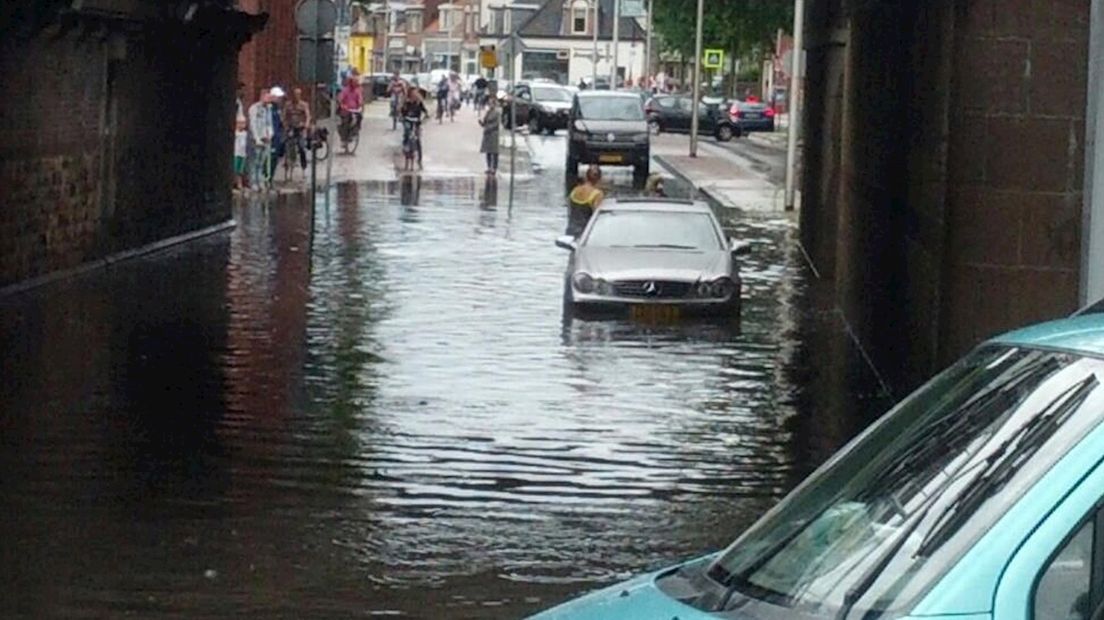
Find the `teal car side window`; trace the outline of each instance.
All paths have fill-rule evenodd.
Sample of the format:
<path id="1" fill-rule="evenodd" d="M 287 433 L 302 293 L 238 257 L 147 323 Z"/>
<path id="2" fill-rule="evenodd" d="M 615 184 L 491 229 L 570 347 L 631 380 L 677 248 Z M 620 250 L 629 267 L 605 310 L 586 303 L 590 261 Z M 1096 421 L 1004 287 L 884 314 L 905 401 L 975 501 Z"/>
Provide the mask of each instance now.
<path id="1" fill-rule="evenodd" d="M 1089 620 L 1092 614 L 1092 588 L 1094 569 L 1093 559 L 1096 535 L 1096 516 L 1082 525 L 1048 563 L 1035 587 L 1033 606 L 1033 619 L 1038 620 Z"/>

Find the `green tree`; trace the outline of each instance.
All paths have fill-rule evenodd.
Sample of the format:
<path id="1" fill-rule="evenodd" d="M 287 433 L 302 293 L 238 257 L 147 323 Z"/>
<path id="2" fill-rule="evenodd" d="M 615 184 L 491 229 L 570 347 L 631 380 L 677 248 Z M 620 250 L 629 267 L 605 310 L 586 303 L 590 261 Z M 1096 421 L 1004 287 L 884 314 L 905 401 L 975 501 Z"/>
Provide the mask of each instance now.
<path id="1" fill-rule="evenodd" d="M 781 28 L 788 31 L 792 26 L 793 16 L 793 0 L 707 0 L 703 24 L 703 40 L 705 48 L 721 48 L 741 59 L 772 48 L 777 29 Z M 693 58 L 697 0 L 655 0 L 653 24 L 666 50 L 680 52 L 683 58 Z"/>

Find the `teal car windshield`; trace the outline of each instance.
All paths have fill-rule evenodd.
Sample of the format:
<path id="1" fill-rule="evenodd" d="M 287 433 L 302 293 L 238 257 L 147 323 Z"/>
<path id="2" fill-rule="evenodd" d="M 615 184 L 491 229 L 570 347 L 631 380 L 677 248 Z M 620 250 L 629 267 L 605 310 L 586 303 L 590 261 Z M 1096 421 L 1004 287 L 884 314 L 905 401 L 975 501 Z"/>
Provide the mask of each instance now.
<path id="1" fill-rule="evenodd" d="M 906 611 L 1063 455 L 1100 422 L 1104 411 L 1104 361 L 1062 352 L 989 345 L 967 357 L 896 407 L 744 534 L 707 569 L 709 577 L 725 589 L 713 612 L 738 608 L 757 617 L 847 617 L 853 611 L 859 618 Z"/>

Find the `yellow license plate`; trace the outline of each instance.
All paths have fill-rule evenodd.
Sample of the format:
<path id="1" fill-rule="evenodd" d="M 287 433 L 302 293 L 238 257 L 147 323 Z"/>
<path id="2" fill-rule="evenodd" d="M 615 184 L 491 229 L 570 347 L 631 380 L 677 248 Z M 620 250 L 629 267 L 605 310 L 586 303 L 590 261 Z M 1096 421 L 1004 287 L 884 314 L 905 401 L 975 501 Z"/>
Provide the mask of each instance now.
<path id="1" fill-rule="evenodd" d="M 633 305 L 630 310 L 630 317 L 632 320 L 650 323 L 670 323 L 677 322 L 681 317 L 681 311 L 677 306 L 665 305 Z"/>
<path id="2" fill-rule="evenodd" d="M 600 163 L 621 163 L 625 157 L 620 154 L 600 154 L 598 159 Z"/>

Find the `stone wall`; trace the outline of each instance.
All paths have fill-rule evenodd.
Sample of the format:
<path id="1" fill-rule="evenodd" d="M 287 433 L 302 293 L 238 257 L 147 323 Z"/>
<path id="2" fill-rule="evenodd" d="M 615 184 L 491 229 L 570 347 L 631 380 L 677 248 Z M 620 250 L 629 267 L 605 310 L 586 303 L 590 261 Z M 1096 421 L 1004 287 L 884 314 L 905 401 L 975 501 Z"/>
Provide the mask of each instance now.
<path id="1" fill-rule="evenodd" d="M 987 337 L 1021 325 L 1066 314 L 1077 307 L 1078 287 L 1089 0 L 1065 0 L 1055 3 L 1032 0 L 945 0 L 918 2 L 820 0 L 810 5 L 802 234 L 804 246 L 821 275 L 833 283 L 838 307 L 874 362 L 898 393 L 903 393 Z"/>
<path id="2" fill-rule="evenodd" d="M 0 110 L 0 218 L 0 288 L 228 220 L 230 204 L 233 102 L 237 49 L 241 42 L 225 32 L 168 22 L 121 26 L 121 21 L 75 15 L 66 22 L 32 32 L 8 33 L 0 40 L 0 92 L 7 93 Z"/>

